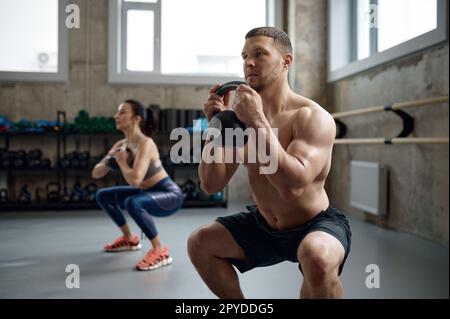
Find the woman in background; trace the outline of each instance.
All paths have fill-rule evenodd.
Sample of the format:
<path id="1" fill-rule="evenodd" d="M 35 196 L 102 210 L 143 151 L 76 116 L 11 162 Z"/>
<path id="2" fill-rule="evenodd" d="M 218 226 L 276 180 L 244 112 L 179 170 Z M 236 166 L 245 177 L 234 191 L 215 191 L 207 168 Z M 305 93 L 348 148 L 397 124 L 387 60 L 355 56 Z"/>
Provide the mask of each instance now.
<path id="1" fill-rule="evenodd" d="M 152 247 L 145 256 L 135 267 L 139 270 L 153 270 L 172 263 L 167 246 L 163 246 L 152 216 L 163 217 L 174 214 L 182 207 L 183 195 L 179 187 L 168 175 L 161 163 L 158 149 L 152 138 L 157 129 L 158 117 L 158 111 L 153 107 L 146 108 L 138 101 L 130 99 L 120 104 L 114 117 L 117 129 L 124 133 L 124 138 L 115 143 L 109 152 L 92 170 L 92 177 L 96 179 L 104 177 L 109 172 L 114 169 L 119 169 L 128 185 L 100 189 L 96 194 L 97 203 L 112 219 L 122 232 L 122 236 L 104 247 L 106 252 L 116 252 L 134 250 L 138 250 L 142 247 L 138 236 L 132 234 L 121 209 L 127 210 L 129 214 L 151 242 Z"/>

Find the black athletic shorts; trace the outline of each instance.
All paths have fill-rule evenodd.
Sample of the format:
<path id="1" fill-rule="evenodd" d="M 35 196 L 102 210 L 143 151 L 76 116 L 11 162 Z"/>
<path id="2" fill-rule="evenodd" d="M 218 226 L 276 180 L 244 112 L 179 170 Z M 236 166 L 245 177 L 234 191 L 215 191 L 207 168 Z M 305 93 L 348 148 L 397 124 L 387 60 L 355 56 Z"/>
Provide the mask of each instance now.
<path id="1" fill-rule="evenodd" d="M 215 220 L 223 225 L 231 234 L 237 243 L 243 250 L 247 258 L 243 261 L 229 258 L 233 265 L 242 273 L 257 267 L 263 267 L 279 263 L 287 260 L 298 263 L 297 254 L 298 247 L 305 236 L 309 233 L 315 231 L 322 231 L 332 235 L 340 241 L 345 250 L 345 256 L 339 268 L 339 275 L 340 275 L 350 250 L 351 240 L 351 233 L 349 224 L 346 218 L 340 211 L 335 208 L 329 207 L 301 226 L 292 229 L 284 230 L 277 230 L 270 227 L 260 213 L 256 205 L 251 205 L 246 207 L 249 211 L 223 217 L 219 217 Z M 302 271 L 300 263 L 299 265 L 300 271 Z"/>

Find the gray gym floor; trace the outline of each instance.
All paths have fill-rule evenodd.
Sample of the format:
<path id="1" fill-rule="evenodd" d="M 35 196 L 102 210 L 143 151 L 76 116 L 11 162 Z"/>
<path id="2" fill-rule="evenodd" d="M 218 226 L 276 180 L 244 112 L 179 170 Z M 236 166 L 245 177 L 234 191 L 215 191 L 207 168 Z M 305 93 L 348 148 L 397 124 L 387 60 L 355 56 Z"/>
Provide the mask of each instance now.
<path id="1" fill-rule="evenodd" d="M 186 239 L 194 229 L 213 220 L 216 216 L 230 214 L 244 209 L 244 204 L 233 204 L 227 209 L 218 208 L 184 209 L 175 215 L 167 218 L 156 218 L 163 242 L 169 246 L 174 264 L 155 271 L 139 272 L 132 268 L 142 258 L 149 246 L 149 240 L 144 241 L 144 250 L 137 252 L 128 252 L 112 254 L 102 252 L 103 245 L 120 235 L 110 219 L 100 211 L 23 212 L 11 213 L 0 213 L 0 298 L 200 298 L 216 298 L 202 282 L 190 262 L 186 252 Z M 352 249 L 341 277 L 344 285 L 344 298 L 449 298 L 449 246 L 441 246 L 410 235 L 383 229 L 354 217 L 348 216 L 353 232 Z M 239 276 L 244 293 L 247 298 L 298 298 L 302 278 L 295 263 L 284 262 L 274 266 L 256 269 Z M 80 288 L 66 289 L 66 266 L 70 264 L 77 264 L 80 270 Z M 380 271 L 380 288 L 366 288 L 366 265 L 376 264 Z M 137 227 L 130 221 L 133 228 L 137 233 Z"/>

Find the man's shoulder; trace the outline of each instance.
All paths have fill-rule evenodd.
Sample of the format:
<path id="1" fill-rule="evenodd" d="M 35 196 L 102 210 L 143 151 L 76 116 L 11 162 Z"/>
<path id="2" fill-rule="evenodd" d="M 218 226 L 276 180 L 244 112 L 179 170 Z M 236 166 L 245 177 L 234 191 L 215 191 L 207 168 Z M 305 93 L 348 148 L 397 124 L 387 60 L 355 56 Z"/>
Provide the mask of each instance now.
<path id="1" fill-rule="evenodd" d="M 318 104 L 312 101 L 305 103 L 299 104 L 294 108 L 290 109 L 291 114 L 290 115 L 294 117 L 298 121 L 305 121 L 309 123 L 318 121 L 320 123 L 326 123 L 335 122 L 331 114 Z"/>
<path id="2" fill-rule="evenodd" d="M 291 114 L 293 122 L 293 127 L 294 131 L 297 131 L 298 135 L 322 137 L 327 136 L 334 137 L 336 128 L 335 127 L 335 123 L 332 115 L 317 103 L 311 100 L 307 100 L 307 101 L 298 105 L 298 107 L 292 109 Z"/>

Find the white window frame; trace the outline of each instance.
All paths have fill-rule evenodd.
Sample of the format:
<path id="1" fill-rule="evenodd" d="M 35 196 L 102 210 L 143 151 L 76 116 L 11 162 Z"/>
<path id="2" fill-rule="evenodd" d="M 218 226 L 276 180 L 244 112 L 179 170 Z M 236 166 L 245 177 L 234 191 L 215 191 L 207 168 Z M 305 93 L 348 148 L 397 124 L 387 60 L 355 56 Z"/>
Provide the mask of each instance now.
<path id="1" fill-rule="evenodd" d="M 108 27 L 108 82 L 115 84 L 179 84 L 208 85 L 215 82 L 222 83 L 229 81 L 239 79 L 235 76 L 194 75 L 161 74 L 161 0 L 156 3 L 126 2 L 122 0 L 109 0 Z M 155 38 L 154 41 L 154 71 L 129 71 L 126 67 L 126 14 L 129 9 L 151 10 L 155 12 L 154 29 Z M 277 0 L 266 0 L 268 10 L 266 18 L 267 25 L 279 27 L 283 25 L 283 1 Z"/>
<path id="2" fill-rule="evenodd" d="M 357 44 L 356 41 L 356 24 L 353 12 L 354 4 L 353 2 L 358 0 L 328 0 L 328 45 L 329 49 L 328 56 L 328 82 L 333 82 L 362 72 L 397 59 L 439 44 L 448 40 L 448 29 L 447 0 L 437 0 L 437 27 L 435 29 L 381 52 L 377 52 L 362 60 L 355 60 Z M 345 64 L 340 68 L 333 71 L 333 64 L 336 60 L 338 64 Z"/>
<path id="3" fill-rule="evenodd" d="M 57 72 L 20 72 L 0 71 L 0 82 L 68 82 L 69 76 L 69 34 L 68 29 L 65 24 L 66 16 L 67 14 L 65 10 L 69 3 L 69 0 L 58 0 L 58 63 Z"/>

